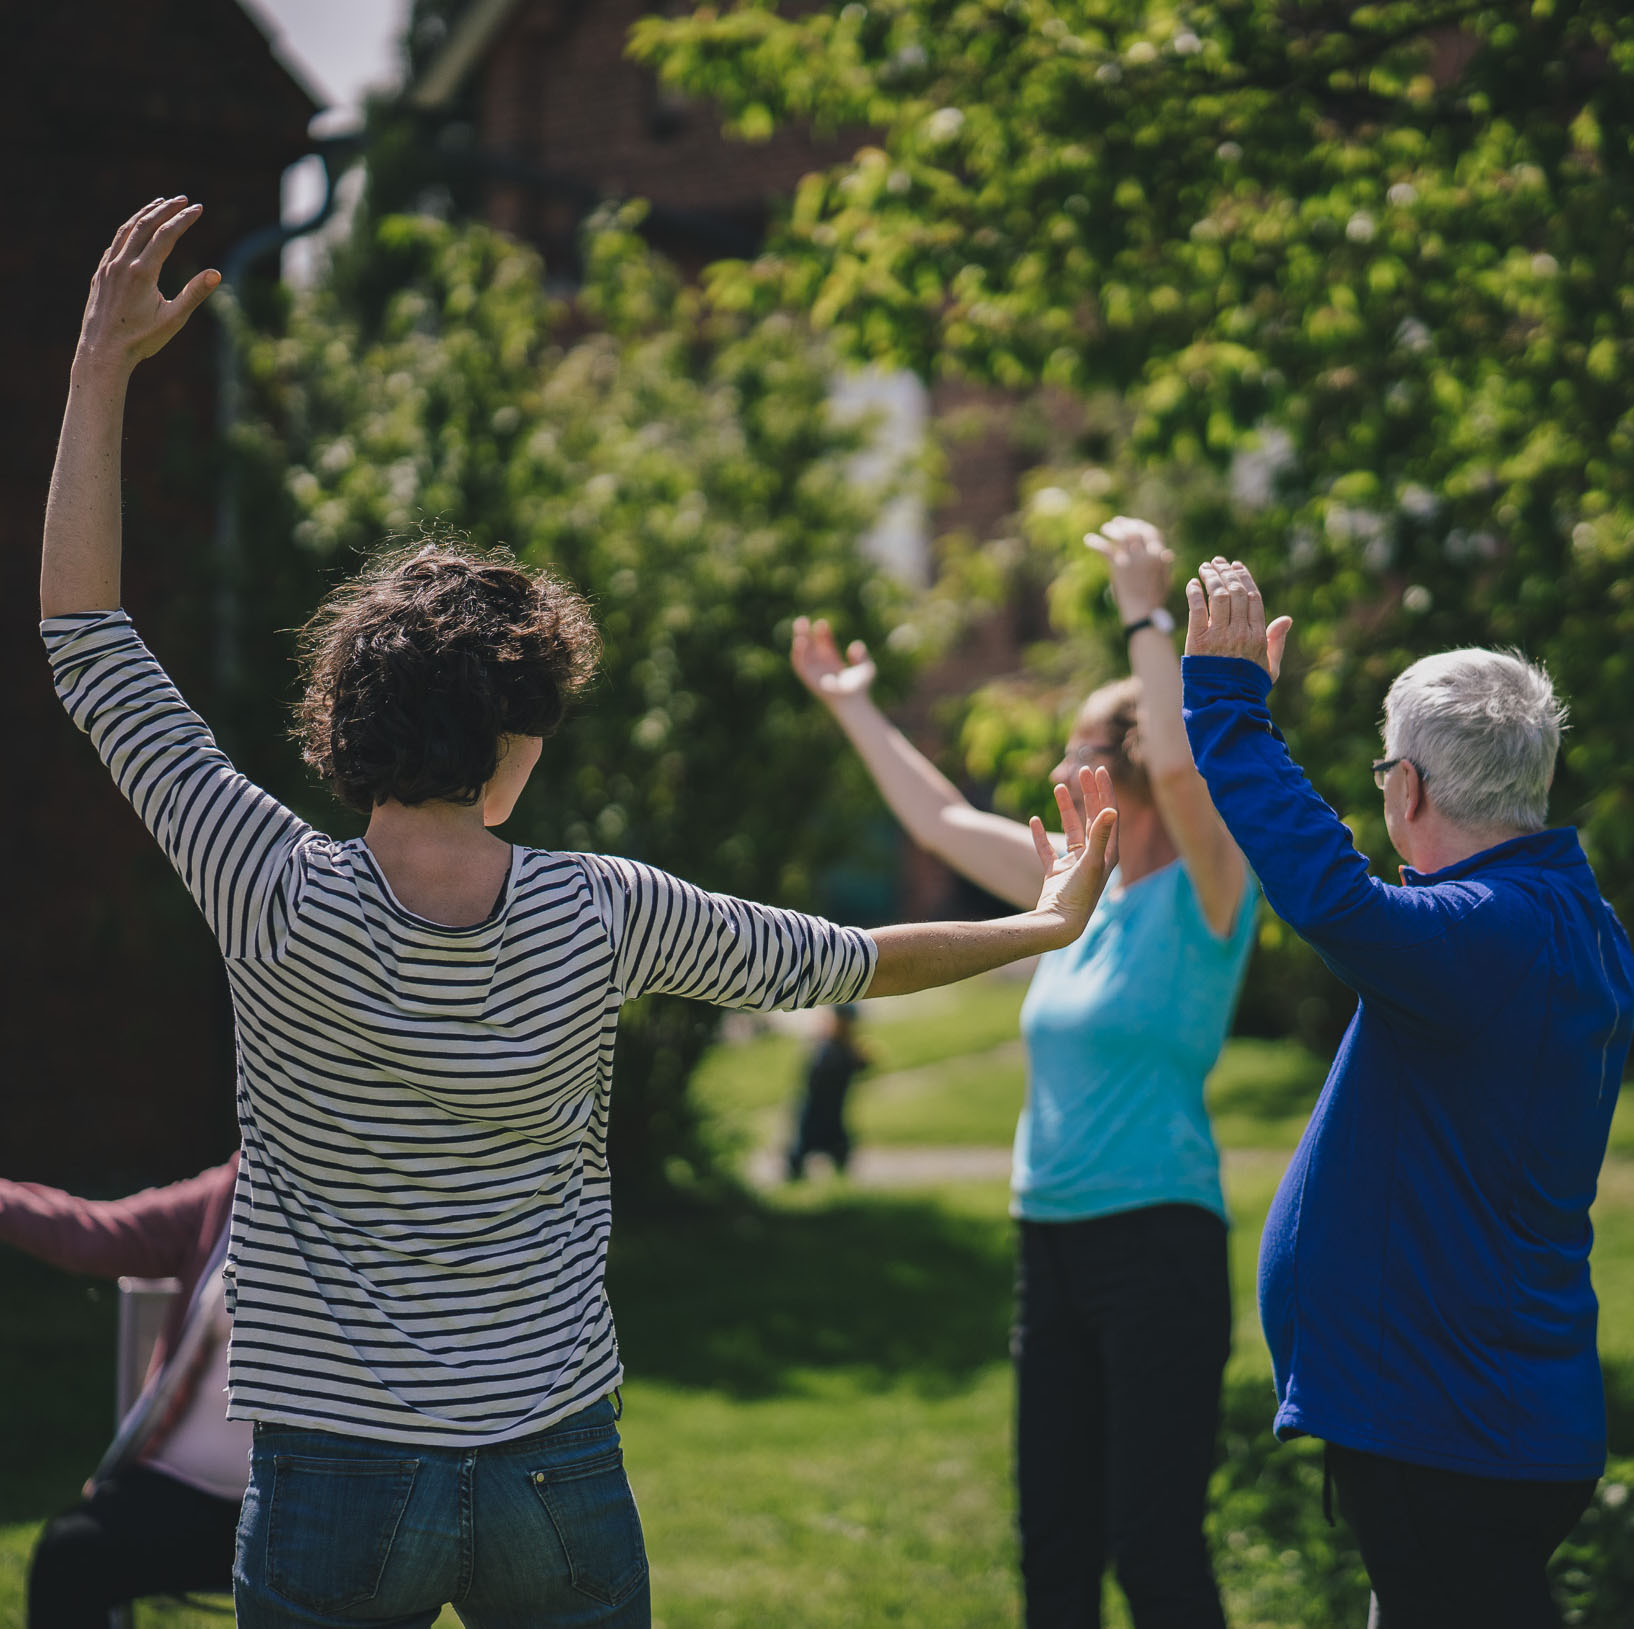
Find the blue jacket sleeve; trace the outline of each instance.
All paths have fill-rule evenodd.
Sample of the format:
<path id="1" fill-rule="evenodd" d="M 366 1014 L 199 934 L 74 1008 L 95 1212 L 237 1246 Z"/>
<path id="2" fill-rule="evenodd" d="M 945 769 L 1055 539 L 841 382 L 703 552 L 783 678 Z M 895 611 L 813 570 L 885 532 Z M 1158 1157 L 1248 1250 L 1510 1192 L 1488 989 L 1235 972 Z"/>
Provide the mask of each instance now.
<path id="1" fill-rule="evenodd" d="M 1184 716 L 1192 751 L 1216 808 L 1259 879 L 1270 906 L 1317 950 L 1340 978 L 1364 997 L 1390 1004 L 1400 1015 L 1441 1024 L 1490 1006 L 1496 989 L 1515 977 L 1513 936 L 1496 919 L 1491 890 L 1474 878 L 1419 887 L 1389 885 L 1372 876 L 1346 827 L 1293 761 L 1266 705 L 1272 681 L 1256 664 L 1237 658 L 1188 656 L 1183 660 Z M 1469 932 L 1479 912 L 1482 931 Z"/>

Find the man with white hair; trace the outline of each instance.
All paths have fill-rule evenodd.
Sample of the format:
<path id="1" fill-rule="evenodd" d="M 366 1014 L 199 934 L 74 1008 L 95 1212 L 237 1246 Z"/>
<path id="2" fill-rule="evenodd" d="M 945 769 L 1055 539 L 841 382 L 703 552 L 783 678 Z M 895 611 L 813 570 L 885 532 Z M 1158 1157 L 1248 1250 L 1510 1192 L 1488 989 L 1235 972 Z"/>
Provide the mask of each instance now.
<path id="1" fill-rule="evenodd" d="M 1627 935 L 1600 893 L 1572 828 L 1544 829 L 1563 712 L 1545 672 L 1514 655 L 1458 650 L 1417 661 L 1395 680 L 1386 702 L 1383 757 L 1373 764 L 1391 840 L 1405 862 L 1399 887 L 1374 879 L 1345 827 L 1292 761 L 1267 707 L 1290 622 L 1270 623 L 1247 568 L 1216 558 L 1189 585 L 1184 690 L 1189 742 L 1216 806 L 1276 910 L 1359 996 L 1358 1007 L 1267 1220 L 1260 1256 L 1260 1307 L 1278 1386 L 1278 1436 L 1316 1435 L 1375 1588 L 1375 1622 L 1387 1629 L 1533 1629 L 1557 1623 L 1546 1562 L 1586 1507 L 1605 1462 L 1605 1419 L 1589 1268 L 1590 1210 L 1634 1023 L 1634 964 Z"/>

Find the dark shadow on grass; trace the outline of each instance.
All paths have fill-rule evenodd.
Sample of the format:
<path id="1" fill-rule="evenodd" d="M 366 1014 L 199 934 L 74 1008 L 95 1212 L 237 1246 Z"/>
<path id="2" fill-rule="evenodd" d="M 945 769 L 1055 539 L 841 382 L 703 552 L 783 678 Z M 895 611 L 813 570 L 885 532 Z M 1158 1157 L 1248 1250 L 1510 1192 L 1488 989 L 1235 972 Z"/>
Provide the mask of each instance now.
<path id="1" fill-rule="evenodd" d="M 1217 1574 L 1243 1621 L 1313 1625 L 1359 1625 L 1367 1620 L 1369 1586 L 1352 1533 L 1344 1524 L 1331 1528 L 1322 1515 L 1322 1447 L 1312 1438 L 1279 1443 L 1272 1429 L 1276 1397 L 1269 1375 L 1233 1375 L 1223 1387 L 1218 1461 L 1211 1484 L 1207 1521 Z"/>
<path id="2" fill-rule="evenodd" d="M 93 1469 L 112 1434 L 116 1293 L 111 1285 L 62 1273 L 10 1251 L 0 1251 L 0 1480 L 0 1523 L 27 1521 L 53 1514 L 74 1500 L 86 1475 Z"/>
<path id="3" fill-rule="evenodd" d="M 615 1229 L 608 1284 L 625 1363 L 639 1377 L 755 1398 L 787 1389 L 796 1370 L 848 1368 L 935 1391 L 963 1386 L 978 1370 L 1006 1359 L 1013 1269 L 1009 1226 L 1001 1221 L 954 1216 L 928 1200 L 858 1196 L 815 1211 L 781 1211 L 744 1206 Z"/>
<path id="4" fill-rule="evenodd" d="M 609 1281 L 626 1364 L 640 1376 L 753 1398 L 786 1389 L 795 1371 L 843 1367 L 937 1391 L 957 1388 L 1006 1355 L 1012 1271 L 1007 1223 L 951 1216 L 931 1202 L 858 1196 L 811 1212 L 775 1212 L 744 1201 L 616 1226 Z M 71 1503 L 112 1433 L 116 1293 L 111 1285 L 58 1272 L 9 1250 L 0 1255 L 0 1523 L 40 1519 Z"/>
<path id="5" fill-rule="evenodd" d="M 1634 1456 L 1634 1360 L 1603 1356 L 1602 1365 L 1607 1413 L 1608 1452 L 1614 1456 Z"/>
<path id="6" fill-rule="evenodd" d="M 1224 1388 L 1220 1459 L 1211 1485 L 1208 1521 L 1217 1573 L 1245 1622 L 1360 1625 L 1367 1617 L 1368 1584 L 1353 1533 L 1342 1519 L 1331 1528 L 1322 1516 L 1322 1445 L 1311 1437 L 1278 1443 L 1271 1430 L 1272 1388 L 1265 1377 L 1234 1377 Z M 1626 1458 L 1634 1444 L 1634 1364 L 1614 1359 L 1605 1364 L 1611 1458 L 1598 1495 L 1550 1563 L 1551 1586 L 1564 1621 L 1583 1629 L 1626 1629 L 1634 1620 L 1634 1500 L 1627 1495 L 1634 1478 L 1634 1459 Z"/>

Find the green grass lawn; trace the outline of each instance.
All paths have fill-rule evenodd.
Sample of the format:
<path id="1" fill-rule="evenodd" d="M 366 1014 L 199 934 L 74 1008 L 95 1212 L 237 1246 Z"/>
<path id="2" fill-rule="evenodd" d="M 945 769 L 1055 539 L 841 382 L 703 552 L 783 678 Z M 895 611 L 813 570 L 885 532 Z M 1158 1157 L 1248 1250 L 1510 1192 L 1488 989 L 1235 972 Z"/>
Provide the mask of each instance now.
<path id="1" fill-rule="evenodd" d="M 609 1279 L 627 1364 L 625 1449 L 652 1553 L 656 1621 L 667 1629 L 838 1629 L 877 1624 L 1006 1627 L 1018 1621 L 1009 1477 L 1011 1229 L 999 1181 L 895 1194 L 820 1181 L 751 1202 L 616 1231 Z M 1313 1445 L 1270 1446 L 1268 1364 L 1255 1313 L 1253 1278 L 1260 1226 L 1321 1065 L 1295 1048 L 1243 1041 L 1230 1048 L 1209 1088 L 1225 1135 L 1237 1319 L 1211 1533 L 1232 1623 L 1240 1629 L 1318 1629 L 1365 1620 L 1365 1597 L 1345 1535 L 1320 1524 L 1318 1459 Z M 8 1311 L 0 1363 L 0 1629 L 22 1629 L 23 1569 L 40 1518 L 69 1500 L 106 1439 L 111 1386 L 112 1296 L 7 1253 L 0 1257 L 0 1292 Z M 859 1102 L 868 1136 L 901 1143 L 1008 1142 L 1021 1085 L 1013 1031 L 1020 986 L 982 980 L 939 1002 L 914 998 L 867 1017 L 866 1035 L 880 1068 Z M 1602 1298 L 1615 1453 L 1634 1453 L 1634 1157 L 1611 1159 L 1596 1216 L 1595 1276 Z M 781 1112 L 802 1052 L 798 1040 L 776 1033 L 716 1050 L 702 1084 L 713 1109 L 748 1134 Z M 137 1610 L 143 1628 L 219 1629 L 222 1621 L 151 1603 Z M 1634 1151 L 1634 1122 L 1620 1110 L 1617 1146 Z M 1108 1624 L 1127 1621 L 1112 1589 Z"/>
<path id="2" fill-rule="evenodd" d="M 848 1118 L 859 1144 L 878 1146 L 1008 1146 L 1025 1092 L 1025 1064 L 1019 1037 L 1019 1013 L 1026 983 L 999 974 L 916 996 L 864 1003 L 859 1033 L 872 1065 L 853 1088 Z M 1208 1084 L 1208 1099 L 1221 1147 L 1293 1149 L 1326 1072 L 1326 1062 L 1292 1043 L 1232 1038 Z M 750 1039 L 717 1045 L 703 1060 L 694 1087 L 728 1142 L 744 1148 L 785 1141 L 809 1043 L 784 1029 L 771 1029 Z"/>
<path id="3" fill-rule="evenodd" d="M 864 1003 L 859 1033 L 872 1065 L 855 1092 L 853 1114 L 863 1137 L 872 1136 L 875 1116 L 901 1128 L 907 1143 L 936 1141 L 976 1143 L 1007 1142 L 1022 1088 L 1017 1042 L 1019 1009 L 1027 987 L 1022 979 L 996 975 L 941 989 Z M 717 1045 L 707 1054 L 693 1083 L 700 1101 L 730 1138 L 759 1145 L 782 1135 L 790 1105 L 797 1092 L 809 1043 L 784 1028 L 770 1028 L 750 1039 Z M 929 1109 L 937 1110 L 937 1139 L 922 1134 L 915 1120 Z M 956 1086 L 946 1072 L 968 1062 L 973 1066 L 969 1081 Z M 997 1052 L 1009 1059 L 1003 1078 L 991 1079 L 991 1057 Z M 943 1122 L 967 1121 L 967 1136 L 940 1135 Z M 1011 1126 L 995 1138 L 992 1132 L 1008 1113 Z"/>

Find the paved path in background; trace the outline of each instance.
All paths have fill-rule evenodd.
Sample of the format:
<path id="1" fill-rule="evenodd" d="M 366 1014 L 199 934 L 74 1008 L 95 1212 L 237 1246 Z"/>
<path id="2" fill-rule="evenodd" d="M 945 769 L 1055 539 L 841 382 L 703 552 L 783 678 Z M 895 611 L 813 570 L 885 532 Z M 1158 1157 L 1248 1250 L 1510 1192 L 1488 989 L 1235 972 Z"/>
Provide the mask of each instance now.
<path id="1" fill-rule="evenodd" d="M 1634 1158 L 1621 1154 L 1608 1154 L 1601 1170 L 1597 1192 L 1598 1198 L 1609 1199 L 1624 1206 L 1634 1206 Z"/>
<path id="2" fill-rule="evenodd" d="M 856 1187 L 876 1189 L 904 1189 L 972 1182 L 1008 1182 L 1011 1153 L 1009 1147 L 903 1147 L 863 1147 L 854 1154 L 846 1177 Z M 1290 1156 L 1285 1150 L 1232 1149 L 1224 1151 L 1223 1162 L 1228 1178 L 1232 1172 L 1258 1175 L 1262 1173 L 1279 1174 Z M 747 1164 L 748 1179 L 757 1188 L 774 1188 L 785 1181 L 782 1150 L 763 1147 L 752 1154 Z M 834 1180 L 826 1161 L 819 1157 L 809 1163 L 810 1181 L 824 1183 Z"/>
<path id="3" fill-rule="evenodd" d="M 1010 1149 L 1005 1147 L 866 1147 L 855 1151 L 846 1176 L 853 1185 L 868 1188 L 913 1188 L 964 1182 L 1007 1182 L 1010 1174 Z M 747 1168 L 750 1183 L 757 1188 L 772 1188 L 785 1182 L 783 1151 L 775 1148 L 761 1148 L 750 1157 Z M 817 1155 L 807 1164 L 811 1182 L 821 1183 L 834 1180 L 826 1160 Z"/>
<path id="4" fill-rule="evenodd" d="M 869 1189 L 910 1189 L 970 1182 L 1008 1182 L 1011 1152 L 1008 1147 L 956 1146 L 862 1147 L 853 1157 L 846 1179 L 854 1186 Z M 1252 1148 L 1223 1150 L 1222 1165 L 1228 1186 L 1234 1175 L 1249 1179 L 1279 1179 L 1292 1151 Z M 1634 1208 L 1634 1158 L 1611 1153 L 1603 1164 L 1598 1187 L 1599 1198 Z M 781 1148 L 761 1148 L 752 1154 L 746 1164 L 747 1177 L 755 1188 L 768 1189 L 784 1184 L 784 1163 Z M 808 1180 L 819 1186 L 835 1180 L 827 1161 L 818 1156 L 810 1162 Z"/>

